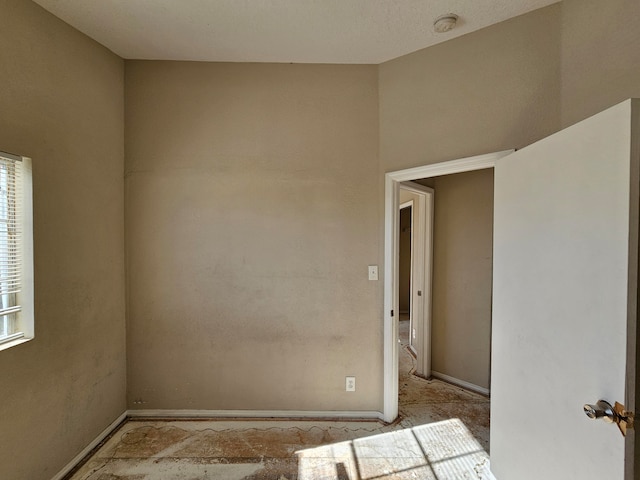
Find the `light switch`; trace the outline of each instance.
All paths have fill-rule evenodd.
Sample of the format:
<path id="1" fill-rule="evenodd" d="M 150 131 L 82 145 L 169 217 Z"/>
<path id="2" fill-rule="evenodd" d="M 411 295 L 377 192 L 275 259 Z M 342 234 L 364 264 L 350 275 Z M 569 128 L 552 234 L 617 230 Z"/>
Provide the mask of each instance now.
<path id="1" fill-rule="evenodd" d="M 368 266 L 368 279 L 373 281 L 377 281 L 378 279 L 378 266 L 376 265 L 372 265 Z"/>

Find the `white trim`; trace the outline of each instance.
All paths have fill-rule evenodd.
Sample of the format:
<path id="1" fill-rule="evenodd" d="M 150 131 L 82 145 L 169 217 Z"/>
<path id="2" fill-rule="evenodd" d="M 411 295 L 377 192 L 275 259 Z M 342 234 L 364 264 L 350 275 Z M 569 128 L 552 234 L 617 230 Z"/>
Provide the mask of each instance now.
<path id="1" fill-rule="evenodd" d="M 113 433 L 113 432 L 127 417 L 127 412 L 125 411 L 115 420 L 88 445 L 54 476 L 51 480 L 61 480 L 79 464 L 106 438 Z"/>
<path id="2" fill-rule="evenodd" d="M 398 244 L 397 240 L 399 227 L 398 223 L 399 181 L 395 180 L 391 174 L 385 174 L 385 237 L 384 250 L 385 254 L 384 263 L 384 293 L 383 330 L 384 334 L 383 349 L 383 420 L 389 423 L 393 422 L 398 414 L 398 323 L 393 315 L 393 310 L 398 310 L 398 263 L 396 259 L 398 255 Z"/>
<path id="3" fill-rule="evenodd" d="M 433 243 L 434 189 L 412 182 L 401 182 L 399 188 L 418 197 L 415 208 L 412 212 L 412 248 L 411 327 L 411 338 L 415 334 L 416 338 L 410 341 L 416 356 L 416 374 L 426 377 L 430 376 L 431 362 L 431 323 L 432 279 Z M 419 290 L 424 293 L 420 297 L 417 293 Z"/>
<path id="4" fill-rule="evenodd" d="M 356 420 L 360 419 L 375 420 L 382 420 L 382 413 L 375 411 L 308 411 L 286 410 L 183 410 L 158 409 L 154 410 L 127 410 L 126 415 L 130 418 L 236 418 L 249 419 L 272 418 L 286 418 L 297 419 L 304 418 L 349 419 Z"/>
<path id="5" fill-rule="evenodd" d="M 19 254 L 21 258 L 20 273 L 20 289 L 16 295 L 16 303 L 20 306 L 2 311 L 3 316 L 9 313 L 16 313 L 15 333 L 0 340 L 0 351 L 25 343 L 34 338 L 35 333 L 34 326 L 34 305 L 33 242 L 33 207 L 32 164 L 31 158 L 16 155 L 5 152 L 0 152 L 0 156 L 20 163 L 21 174 L 16 179 L 20 184 L 16 191 L 21 193 L 19 198 L 21 214 L 18 223 L 22 231 L 19 247 Z"/>
<path id="6" fill-rule="evenodd" d="M 22 308 L 19 317 L 20 330 L 24 333 L 25 338 L 30 339 L 34 338 L 35 334 L 34 281 L 34 262 L 33 239 L 33 206 L 32 161 L 30 157 L 22 157 L 22 169 L 23 173 L 22 186 L 23 197 L 22 220 L 21 224 L 23 230 L 21 248 L 22 255 L 21 280 L 21 291 L 18 295 L 18 301 Z"/>
<path id="7" fill-rule="evenodd" d="M 50 480 L 61 480 L 86 458 L 93 450 L 119 427 L 122 422 L 130 418 L 142 419 L 147 418 L 228 418 L 253 419 L 267 419 L 271 418 L 292 419 L 340 419 L 357 421 L 358 420 L 369 420 L 382 421 L 383 413 L 375 411 L 293 411 L 247 410 L 180 410 L 159 409 L 155 410 L 128 410 L 123 413 L 102 432 Z"/>
<path id="8" fill-rule="evenodd" d="M 410 181 L 425 178 L 464 172 L 489 168 L 493 168 L 496 160 L 516 151 L 512 149 L 493 153 L 486 154 L 433 164 L 387 173 L 392 179 L 398 182 Z"/>
<path id="9" fill-rule="evenodd" d="M 403 209 L 411 207 L 410 246 L 410 268 L 409 279 L 410 277 L 409 294 L 410 298 L 408 311 L 402 310 L 398 306 L 398 317 L 404 314 L 409 314 L 409 346 L 415 353 L 415 348 L 414 346 L 415 340 L 413 335 L 415 318 L 415 309 L 413 297 L 414 287 L 414 275 L 415 253 L 415 242 L 414 238 L 415 232 L 415 211 L 416 207 L 413 199 L 410 200 L 399 205 L 399 210 L 401 213 Z M 399 221 L 401 222 L 401 215 L 400 213 Z M 399 234 L 403 233 L 399 230 Z M 400 254 L 400 246 L 399 248 L 399 256 Z"/>
<path id="10" fill-rule="evenodd" d="M 7 339 L 0 343 L 0 351 L 5 350 L 23 343 L 29 342 L 33 338 L 26 338 L 22 332 L 20 332 L 10 337 L 12 340 Z"/>
<path id="11" fill-rule="evenodd" d="M 448 383 L 456 385 L 465 389 L 469 390 L 485 395 L 490 395 L 490 390 L 486 388 L 464 381 L 436 371 L 432 371 L 431 374 L 432 377 L 442 380 Z"/>
<path id="12" fill-rule="evenodd" d="M 5 343 L 11 342 L 18 339 L 22 339 L 24 337 L 24 333 L 22 332 L 16 332 L 18 333 L 11 334 L 0 338 L 0 345 L 4 344 Z M 20 307 L 15 307 L 11 309 L 15 311 L 20 311 Z"/>
<path id="13" fill-rule="evenodd" d="M 383 370 L 383 419 L 387 422 L 393 422 L 398 414 L 398 326 L 390 312 L 398 312 L 398 295 L 397 290 L 398 264 L 396 260 L 398 252 L 397 238 L 398 230 L 398 201 L 399 182 L 495 167 L 496 160 L 514 152 L 516 150 L 506 150 L 494 153 L 475 156 L 387 173 L 385 175 L 385 198 L 384 291 L 384 315 Z"/>

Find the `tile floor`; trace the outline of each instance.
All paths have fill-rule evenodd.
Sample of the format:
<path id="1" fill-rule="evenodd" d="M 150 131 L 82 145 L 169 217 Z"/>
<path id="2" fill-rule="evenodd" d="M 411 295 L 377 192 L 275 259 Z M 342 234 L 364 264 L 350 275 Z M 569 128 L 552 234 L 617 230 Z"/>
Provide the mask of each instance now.
<path id="1" fill-rule="evenodd" d="M 129 420 L 67 480 L 254 480 L 262 479 L 289 480 L 430 479 L 434 480 L 473 479 L 493 480 L 488 462 L 489 418 L 489 399 L 437 380 L 428 381 L 411 375 L 414 360 L 405 348 L 409 322 L 401 322 L 403 344 L 400 366 L 400 420 L 390 426 L 374 421 L 203 420 Z"/>

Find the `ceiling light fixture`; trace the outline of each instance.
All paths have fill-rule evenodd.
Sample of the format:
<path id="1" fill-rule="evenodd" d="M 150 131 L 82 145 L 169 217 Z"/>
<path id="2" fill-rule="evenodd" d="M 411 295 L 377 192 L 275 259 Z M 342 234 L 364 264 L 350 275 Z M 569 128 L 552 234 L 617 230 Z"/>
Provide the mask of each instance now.
<path id="1" fill-rule="evenodd" d="M 435 20 L 434 25 L 434 31 L 437 33 L 444 33 L 452 30 L 455 26 L 459 17 L 452 13 L 442 15 Z"/>

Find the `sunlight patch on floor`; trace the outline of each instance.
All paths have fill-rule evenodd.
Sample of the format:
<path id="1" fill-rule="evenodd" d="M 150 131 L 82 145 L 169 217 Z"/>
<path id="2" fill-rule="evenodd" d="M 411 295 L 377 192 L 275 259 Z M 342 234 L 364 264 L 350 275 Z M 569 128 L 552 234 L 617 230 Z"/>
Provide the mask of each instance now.
<path id="1" fill-rule="evenodd" d="M 456 418 L 439 422 L 328 445 L 298 451 L 298 480 L 329 479 L 349 480 L 398 479 L 456 480 L 464 479 L 495 480 L 489 469 L 489 457 L 461 420 Z"/>

